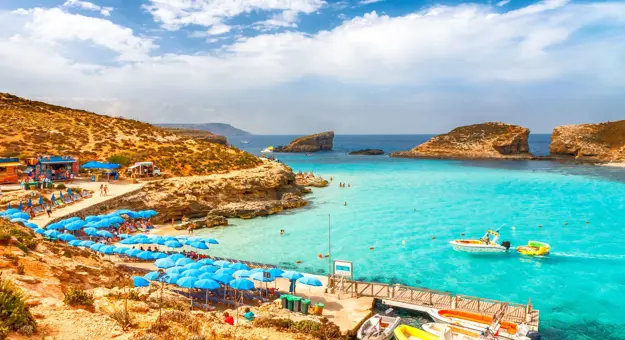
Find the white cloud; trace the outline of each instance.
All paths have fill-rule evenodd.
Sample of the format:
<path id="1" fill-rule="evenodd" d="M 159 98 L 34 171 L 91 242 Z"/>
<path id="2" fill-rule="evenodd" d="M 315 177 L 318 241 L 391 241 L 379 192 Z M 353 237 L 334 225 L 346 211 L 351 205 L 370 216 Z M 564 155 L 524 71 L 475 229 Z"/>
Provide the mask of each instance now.
<path id="1" fill-rule="evenodd" d="M 223 21 L 254 11 L 279 11 L 280 13 L 267 20 L 256 23 L 256 27 L 261 27 L 265 29 L 279 27 L 293 27 L 300 13 L 307 14 L 313 13 L 326 4 L 325 0 L 198 0 L 194 1 L 184 0 L 149 0 L 150 4 L 143 7 L 151 13 L 157 23 L 161 23 L 162 27 L 171 30 L 176 30 L 184 26 L 197 25 L 208 27 L 215 26 L 225 26 Z"/>
<path id="2" fill-rule="evenodd" d="M 366 5 L 375 3 L 384 1 L 386 0 L 362 0 L 357 3 L 361 5 Z"/>
<path id="3" fill-rule="evenodd" d="M 295 31 L 241 38 L 218 49 L 194 54 L 156 54 L 154 42 L 108 20 L 66 13 L 59 9 L 37 9 L 12 13 L 0 12 L 0 75 L 0 89 L 25 95 L 62 98 L 113 98 L 115 104 L 87 103 L 86 108 L 104 110 L 148 120 L 207 121 L 200 113 L 202 107 L 212 106 L 232 123 L 260 132 L 271 132 L 267 121 L 290 121 L 280 132 L 295 132 L 299 120 L 289 114 L 299 111 L 310 130 L 336 120 L 338 126 L 362 126 L 356 112 L 384 115 L 390 119 L 400 112 L 407 114 L 413 110 L 439 115 L 449 112 L 518 112 L 521 107 L 536 113 L 547 107 L 557 109 L 556 101 L 540 107 L 532 93 L 544 96 L 541 87 L 558 81 L 557 90 L 579 98 L 605 95 L 609 97 L 588 102 L 587 116 L 595 117 L 591 106 L 618 101 L 611 94 L 625 91 L 625 39 L 625 3 L 572 3 L 549 1 L 502 13 L 488 5 L 437 6 L 421 12 L 392 17 L 373 12 L 343 22 L 333 29 L 310 34 Z M 116 53 L 116 64 L 107 60 L 83 62 L 70 52 L 94 44 Z M 445 87 L 466 88 L 484 92 L 489 99 L 501 92 L 497 106 L 474 95 L 464 95 Z M 318 81 L 325 85 L 312 92 L 298 86 L 299 81 Z M 164 104 L 164 98 L 176 101 L 180 105 Z M 572 117 L 581 106 L 566 111 Z M 262 114 L 272 115 L 270 119 L 255 119 Z M 513 109 L 501 102 L 520 104 Z M 210 40 L 214 39 L 205 31 L 200 33 Z M 379 96 L 379 88 L 389 89 Z M 458 99 L 458 106 L 447 102 Z"/>
<path id="4" fill-rule="evenodd" d="M 502 0 L 498 2 L 497 2 L 496 6 L 501 7 L 506 5 L 512 1 L 510 0 Z"/>
<path id="5" fill-rule="evenodd" d="M 91 11 L 98 11 L 104 16 L 110 16 L 113 9 L 112 7 L 106 7 L 100 6 L 90 2 L 78 0 L 67 0 L 63 5 L 63 7 L 76 7 Z"/>

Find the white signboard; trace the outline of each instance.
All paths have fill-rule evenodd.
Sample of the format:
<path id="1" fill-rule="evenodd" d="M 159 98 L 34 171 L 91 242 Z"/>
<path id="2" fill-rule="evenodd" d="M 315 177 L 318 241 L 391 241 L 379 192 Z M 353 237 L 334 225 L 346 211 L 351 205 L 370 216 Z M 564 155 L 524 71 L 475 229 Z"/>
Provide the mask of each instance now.
<path id="1" fill-rule="evenodd" d="M 351 278 L 353 277 L 353 266 L 352 262 L 339 260 L 335 260 L 334 263 L 334 274 L 337 275 L 346 277 Z"/>

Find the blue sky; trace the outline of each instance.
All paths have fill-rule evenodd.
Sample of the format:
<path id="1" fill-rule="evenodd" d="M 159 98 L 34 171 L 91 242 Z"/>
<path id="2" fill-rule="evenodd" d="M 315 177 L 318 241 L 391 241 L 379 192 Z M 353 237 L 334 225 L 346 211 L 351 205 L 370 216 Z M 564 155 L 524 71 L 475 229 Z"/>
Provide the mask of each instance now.
<path id="1" fill-rule="evenodd" d="M 625 117 L 625 2 L 553 0 L 537 1 L 462 2 L 456 1 L 359 0 L 339 1 L 305 0 L 3 0 L 0 5 L 0 90 L 31 98 L 158 123 L 225 122 L 256 133 L 308 133 L 330 129 L 343 133 L 441 133 L 459 125 L 490 121 L 502 121 L 526 126 L 536 133 L 549 132 L 558 125 L 621 119 Z"/>

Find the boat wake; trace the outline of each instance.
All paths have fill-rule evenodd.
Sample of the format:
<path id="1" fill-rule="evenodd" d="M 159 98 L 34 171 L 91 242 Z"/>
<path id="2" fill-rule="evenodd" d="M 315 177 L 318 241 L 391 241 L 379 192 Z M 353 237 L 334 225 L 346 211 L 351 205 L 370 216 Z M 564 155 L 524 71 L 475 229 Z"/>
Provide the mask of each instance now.
<path id="1" fill-rule="evenodd" d="M 555 252 L 550 254 L 550 256 L 564 257 L 584 259 L 607 260 L 625 260 L 625 254 L 621 255 L 597 254 L 574 253 L 567 253 Z"/>

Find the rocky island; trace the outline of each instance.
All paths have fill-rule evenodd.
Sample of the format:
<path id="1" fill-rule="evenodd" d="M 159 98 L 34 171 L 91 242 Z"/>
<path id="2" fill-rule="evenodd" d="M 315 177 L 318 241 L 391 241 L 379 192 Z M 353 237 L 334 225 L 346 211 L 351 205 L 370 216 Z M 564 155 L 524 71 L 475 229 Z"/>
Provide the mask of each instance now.
<path id="1" fill-rule="evenodd" d="M 386 153 L 382 150 L 378 149 L 364 149 L 360 150 L 349 152 L 349 155 L 383 155 Z"/>
<path id="2" fill-rule="evenodd" d="M 274 149 L 274 152 L 301 152 L 299 153 L 308 152 L 327 151 L 331 151 L 333 148 L 334 131 L 329 131 L 298 138 L 292 141 L 289 145 L 285 146 L 280 146 Z"/>
<path id="3" fill-rule="evenodd" d="M 595 124 L 585 124 L 558 126 L 553 131 L 550 152 L 551 157 L 555 159 L 573 159 L 577 161 L 604 163 L 610 162 L 617 163 L 621 163 L 625 162 L 625 120 Z"/>
<path id="4" fill-rule="evenodd" d="M 488 122 L 473 125 L 458 127 L 448 133 L 436 136 L 411 150 L 402 152 L 394 152 L 389 155 L 393 157 L 420 158 L 443 158 L 466 159 L 529 159 L 534 157 L 529 151 L 528 138 L 530 131 L 524 127 L 497 122 Z"/>
<path id="5" fill-rule="evenodd" d="M 228 144 L 227 138 L 225 136 L 217 135 L 209 131 L 203 130 L 199 130 L 179 128 L 162 128 L 169 132 L 179 135 L 196 139 L 213 143 L 224 145 Z"/>

